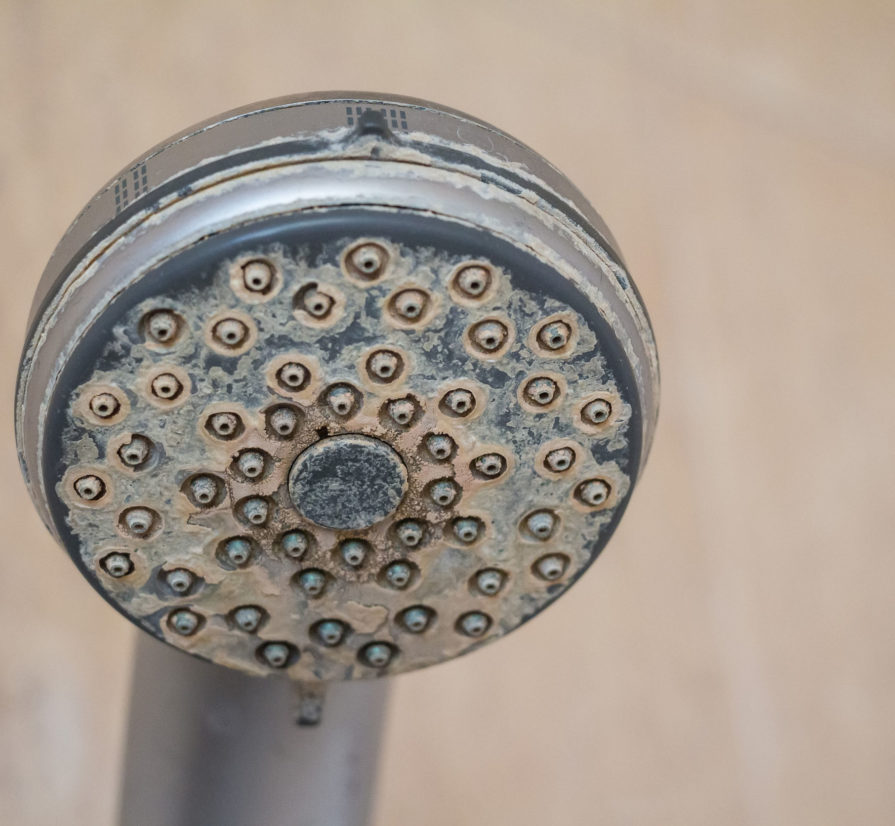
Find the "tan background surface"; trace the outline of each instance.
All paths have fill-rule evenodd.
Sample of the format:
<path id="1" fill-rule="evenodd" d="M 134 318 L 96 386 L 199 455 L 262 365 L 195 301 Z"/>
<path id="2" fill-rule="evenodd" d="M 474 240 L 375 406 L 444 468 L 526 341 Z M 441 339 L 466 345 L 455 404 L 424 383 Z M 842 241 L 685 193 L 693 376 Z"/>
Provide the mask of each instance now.
<path id="1" fill-rule="evenodd" d="M 616 539 L 591 574 L 544 616 L 486 652 L 394 682 L 376 824 L 657 824 L 890 824 L 895 822 L 895 665 L 893 626 L 895 452 L 892 447 L 895 176 L 895 8 L 891 2 L 560 2 L 158 2 L 4 2 L 0 3 L 0 248 L 3 252 L 0 526 L 0 821 L 11 826 L 105 826 L 112 823 L 133 630 L 92 593 L 38 524 L 18 475 L 11 434 L 12 385 L 31 292 L 55 242 L 88 196 L 136 153 L 194 121 L 249 101 L 307 89 L 370 88 L 428 97 L 482 116 L 532 144 L 573 177 L 617 234 L 654 319 L 663 363 L 663 409 L 652 461 Z"/>

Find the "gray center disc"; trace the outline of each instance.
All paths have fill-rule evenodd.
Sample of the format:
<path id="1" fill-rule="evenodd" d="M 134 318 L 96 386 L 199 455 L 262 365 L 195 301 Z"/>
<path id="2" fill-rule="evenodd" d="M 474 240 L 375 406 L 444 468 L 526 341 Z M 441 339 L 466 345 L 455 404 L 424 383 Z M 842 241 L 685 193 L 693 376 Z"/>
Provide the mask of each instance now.
<path id="1" fill-rule="evenodd" d="M 399 454 L 386 443 L 368 436 L 350 434 L 326 438 L 314 443 L 297 457 L 289 473 L 289 492 L 294 505 L 306 518 L 323 527 L 344 530 L 356 530 L 368 527 L 392 514 L 401 502 L 407 487 L 407 470 Z"/>

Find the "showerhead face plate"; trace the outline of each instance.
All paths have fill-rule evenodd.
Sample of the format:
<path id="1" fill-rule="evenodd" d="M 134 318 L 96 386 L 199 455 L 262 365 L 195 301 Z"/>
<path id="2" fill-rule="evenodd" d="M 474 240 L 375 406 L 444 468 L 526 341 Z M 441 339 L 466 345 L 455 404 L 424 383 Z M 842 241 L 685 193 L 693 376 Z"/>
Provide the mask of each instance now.
<path id="1" fill-rule="evenodd" d="M 339 94 L 274 102 L 215 120 L 149 154 L 116 178 L 84 215 L 82 244 L 57 251 L 37 297 L 19 385 L 19 446 L 32 494 L 48 525 L 96 589 L 138 625 L 173 645 L 214 662 L 256 674 L 283 672 L 302 681 L 355 679 L 415 669 L 460 655 L 513 630 L 564 592 L 597 556 L 618 523 L 642 467 L 655 421 L 657 385 L 655 351 L 648 321 L 609 233 L 567 181 L 525 147 L 467 116 L 407 99 Z"/>

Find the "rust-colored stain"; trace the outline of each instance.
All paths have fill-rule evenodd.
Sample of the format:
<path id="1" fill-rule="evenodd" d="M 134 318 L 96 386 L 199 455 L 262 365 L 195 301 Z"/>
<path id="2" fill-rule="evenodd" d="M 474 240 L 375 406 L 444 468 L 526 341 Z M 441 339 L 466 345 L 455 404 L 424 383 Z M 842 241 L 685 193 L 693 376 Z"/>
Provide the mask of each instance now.
<path id="1" fill-rule="evenodd" d="M 420 668 L 453 657 L 507 633 L 552 600 L 592 561 L 594 545 L 628 492 L 628 434 L 631 407 L 610 373 L 596 334 L 573 308 L 515 283 L 513 274 L 488 261 L 398 244 L 387 238 L 350 238 L 313 259 L 277 244 L 249 250 L 224 263 L 201 285 L 146 300 L 112 328 L 98 369 L 68 402 L 64 462 L 68 469 L 58 488 L 86 565 L 122 610 L 178 647 L 218 663 L 261 675 L 278 669 L 301 681 L 353 679 Z M 291 499 L 288 478 L 297 457 L 321 438 L 360 433 L 391 445 L 406 469 L 406 491 L 390 516 L 360 530 L 340 531 L 310 522 Z M 89 405 L 100 391 L 118 399 L 118 407 L 103 420 Z M 348 564 L 342 551 L 345 540 L 362 540 L 367 551 L 359 565 Z M 582 411 L 595 399 L 605 401 L 605 420 L 593 422 Z M 124 461 L 134 439 L 150 447 L 144 461 Z M 321 573 L 322 591 L 310 594 L 301 581 L 304 572 Z M 244 613 L 249 631 L 233 618 L 245 606 L 259 611 Z M 225 550 L 232 539 L 243 540 L 232 559 Z"/>

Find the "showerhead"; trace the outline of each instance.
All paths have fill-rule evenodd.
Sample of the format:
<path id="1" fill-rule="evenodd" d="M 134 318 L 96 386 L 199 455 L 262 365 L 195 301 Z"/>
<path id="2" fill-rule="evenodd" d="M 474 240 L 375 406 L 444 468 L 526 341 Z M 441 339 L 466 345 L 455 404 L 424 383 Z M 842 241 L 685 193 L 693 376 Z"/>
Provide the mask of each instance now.
<path id="1" fill-rule="evenodd" d="M 564 592 L 595 559 L 618 523 L 645 461 L 657 416 L 657 356 L 648 319 L 613 237 L 576 188 L 537 154 L 500 131 L 457 111 L 398 96 L 332 93 L 271 101 L 214 118 L 157 146 L 113 179 L 82 211 L 56 250 L 38 287 L 20 370 L 16 417 L 18 448 L 31 495 L 46 525 L 98 592 L 141 628 L 185 651 L 251 674 L 282 672 L 299 681 L 345 680 L 408 671 L 463 654 L 516 628 Z"/>

